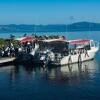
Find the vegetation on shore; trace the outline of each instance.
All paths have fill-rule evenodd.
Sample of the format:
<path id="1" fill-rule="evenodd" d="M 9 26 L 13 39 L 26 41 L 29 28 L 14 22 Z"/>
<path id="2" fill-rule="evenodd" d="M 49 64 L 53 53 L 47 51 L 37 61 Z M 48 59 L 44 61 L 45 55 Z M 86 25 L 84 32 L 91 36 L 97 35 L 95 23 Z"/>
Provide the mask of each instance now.
<path id="1" fill-rule="evenodd" d="M 0 38 L 0 48 L 6 45 L 10 45 L 8 44 L 13 43 L 15 45 L 16 45 L 16 41 L 14 40 L 15 38 L 15 36 L 11 34 L 9 39 Z"/>

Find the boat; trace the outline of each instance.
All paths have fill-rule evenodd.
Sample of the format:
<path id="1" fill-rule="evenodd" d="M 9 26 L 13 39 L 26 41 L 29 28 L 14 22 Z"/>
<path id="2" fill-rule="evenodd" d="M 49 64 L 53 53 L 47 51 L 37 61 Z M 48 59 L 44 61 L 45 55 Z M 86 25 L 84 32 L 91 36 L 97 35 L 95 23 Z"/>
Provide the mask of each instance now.
<path id="1" fill-rule="evenodd" d="M 22 63 L 23 64 L 24 63 L 33 61 L 34 58 L 35 60 L 35 55 L 36 55 L 39 48 L 39 42 L 45 40 L 51 40 L 49 39 L 54 40 L 61 39 L 62 38 L 63 40 L 64 36 L 43 36 L 31 37 L 33 36 L 29 37 L 31 36 L 25 36 L 27 37 L 16 38 L 15 41 L 17 42 L 18 46 L 15 48 L 17 48 L 16 52 L 17 50 L 15 63 Z"/>
<path id="2" fill-rule="evenodd" d="M 94 59 L 96 54 L 99 49 L 99 43 L 93 40 L 85 39 L 71 40 L 67 40 L 60 38 L 62 39 L 58 38 L 60 39 L 52 39 L 44 40 L 40 41 L 39 45 L 39 49 L 35 55 L 34 54 L 35 59 L 34 59 L 35 61 L 33 62 L 37 63 L 47 66 L 51 65 L 53 66 L 57 65 L 55 66 L 59 66 L 66 65 L 76 63 L 81 63 L 85 61 Z"/>

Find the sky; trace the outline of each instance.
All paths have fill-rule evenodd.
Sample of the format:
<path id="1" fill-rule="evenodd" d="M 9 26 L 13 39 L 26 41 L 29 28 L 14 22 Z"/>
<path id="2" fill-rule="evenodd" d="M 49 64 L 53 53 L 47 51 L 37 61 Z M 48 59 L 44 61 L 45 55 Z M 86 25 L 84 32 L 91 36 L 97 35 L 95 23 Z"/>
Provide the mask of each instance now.
<path id="1" fill-rule="evenodd" d="M 0 24 L 38 24 L 36 25 L 41 24 L 67 24 L 82 21 L 96 22 L 100 23 L 100 11 L 99 13 L 100 7 L 100 0 L 0 0 Z"/>

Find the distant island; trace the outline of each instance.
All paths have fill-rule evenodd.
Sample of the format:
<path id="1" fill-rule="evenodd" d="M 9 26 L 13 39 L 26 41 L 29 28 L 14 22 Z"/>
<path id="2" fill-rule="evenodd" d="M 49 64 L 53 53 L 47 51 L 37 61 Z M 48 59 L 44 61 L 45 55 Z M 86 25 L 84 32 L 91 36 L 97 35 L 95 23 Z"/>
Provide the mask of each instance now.
<path id="1" fill-rule="evenodd" d="M 0 25 L 0 33 L 3 32 L 69 32 L 84 31 L 100 31 L 100 23 L 85 22 L 76 22 L 78 23 L 73 23 L 68 25 L 62 24 L 57 24 L 43 25 L 30 25 L 22 24 L 18 25 L 14 24 L 6 25 Z"/>

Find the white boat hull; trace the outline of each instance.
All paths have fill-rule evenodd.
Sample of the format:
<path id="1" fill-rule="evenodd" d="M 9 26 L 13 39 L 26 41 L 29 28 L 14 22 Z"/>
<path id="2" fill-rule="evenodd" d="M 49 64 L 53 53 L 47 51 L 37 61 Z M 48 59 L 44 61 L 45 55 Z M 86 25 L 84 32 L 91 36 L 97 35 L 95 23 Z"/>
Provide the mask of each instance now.
<path id="1" fill-rule="evenodd" d="M 85 61 L 94 59 L 95 56 L 97 51 L 99 50 L 99 43 L 95 41 L 91 40 L 76 40 L 72 41 L 69 41 L 66 47 L 68 48 L 64 48 L 64 50 L 60 52 L 60 49 L 58 52 L 55 50 L 57 52 L 51 51 L 53 50 L 48 50 L 48 49 L 41 53 L 39 54 L 41 55 L 38 60 L 41 64 L 41 62 L 45 65 L 58 65 L 56 66 L 60 65 L 63 66 L 61 65 L 66 65 L 75 63 L 79 63 Z M 70 47 L 73 45 L 75 47 Z M 70 42 L 70 46 L 69 44 Z"/>
<path id="2" fill-rule="evenodd" d="M 75 63 L 81 62 L 89 60 L 94 59 L 95 55 L 98 50 L 98 48 L 94 48 L 92 49 L 87 51 L 87 54 L 85 53 L 73 55 L 64 56 L 61 60 L 60 63 L 60 65 L 65 65 Z"/>

